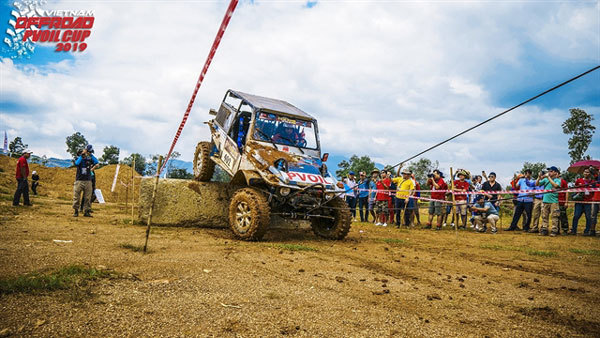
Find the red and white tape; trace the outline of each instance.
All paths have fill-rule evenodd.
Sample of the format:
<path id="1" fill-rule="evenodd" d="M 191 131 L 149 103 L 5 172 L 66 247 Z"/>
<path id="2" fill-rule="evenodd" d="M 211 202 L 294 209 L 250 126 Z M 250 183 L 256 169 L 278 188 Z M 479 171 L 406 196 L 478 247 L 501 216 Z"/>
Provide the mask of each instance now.
<path id="1" fill-rule="evenodd" d="M 202 83 L 222 38 L 232 16 L 238 3 L 238 0 L 231 0 L 216 36 L 201 73 L 200 74 L 195 87 L 193 93 L 178 129 L 176 133 L 168 153 L 161 167 L 156 174 L 158 177 L 166 165 L 178 140 L 190 113 L 198 91 Z"/>

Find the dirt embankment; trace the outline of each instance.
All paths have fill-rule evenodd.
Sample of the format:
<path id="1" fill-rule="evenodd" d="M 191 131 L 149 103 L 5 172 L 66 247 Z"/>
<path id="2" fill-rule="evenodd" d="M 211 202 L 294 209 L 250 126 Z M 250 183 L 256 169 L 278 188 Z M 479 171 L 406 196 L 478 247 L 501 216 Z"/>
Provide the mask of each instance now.
<path id="1" fill-rule="evenodd" d="M 172 179 L 160 179 L 153 211 L 152 223 L 156 225 L 181 225 L 224 226 L 228 224 L 227 218 L 230 199 L 233 193 L 234 188 L 227 183 L 215 182 L 198 182 L 190 180 Z M 139 216 L 142 221 L 146 222 L 151 202 L 155 178 L 143 178 L 141 182 L 139 204 Z"/>
<path id="2" fill-rule="evenodd" d="M 73 192 L 73 185 L 75 180 L 76 168 L 47 167 L 37 164 L 29 163 L 30 175 L 35 169 L 40 177 L 40 185 L 37 192 L 42 196 L 71 200 Z M 124 202 L 126 193 L 126 184 L 131 184 L 131 167 L 126 165 L 121 165 L 114 193 L 110 191 L 111 189 L 117 165 L 108 165 L 96 170 L 96 188 L 101 190 L 104 197 L 107 202 Z M 16 181 L 15 176 L 17 159 L 4 156 L 0 156 L 0 192 L 7 194 L 16 190 Z M 134 176 L 136 195 L 137 196 L 141 176 L 134 171 Z M 131 186 L 128 192 L 131 195 Z M 29 177 L 30 182 L 31 184 L 31 177 Z"/>

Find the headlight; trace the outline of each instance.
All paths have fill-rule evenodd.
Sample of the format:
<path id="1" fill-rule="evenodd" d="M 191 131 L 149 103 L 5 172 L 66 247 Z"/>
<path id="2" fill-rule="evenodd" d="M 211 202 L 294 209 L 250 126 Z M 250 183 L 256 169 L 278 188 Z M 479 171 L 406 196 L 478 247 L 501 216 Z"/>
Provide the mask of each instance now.
<path id="1" fill-rule="evenodd" d="M 285 196 L 284 197 L 289 195 L 291 191 L 291 189 L 287 187 L 284 187 L 280 188 L 279 192 L 281 196 Z"/>

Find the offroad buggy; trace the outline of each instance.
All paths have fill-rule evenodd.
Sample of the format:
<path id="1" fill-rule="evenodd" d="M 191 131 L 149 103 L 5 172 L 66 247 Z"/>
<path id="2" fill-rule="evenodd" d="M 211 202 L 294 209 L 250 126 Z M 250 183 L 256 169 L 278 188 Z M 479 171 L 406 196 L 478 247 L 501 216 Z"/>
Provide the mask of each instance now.
<path id="1" fill-rule="evenodd" d="M 260 240 L 268 228 L 273 214 L 289 219 L 309 219 L 314 233 L 322 238 L 342 240 L 350 230 L 351 218 L 347 205 L 339 196 L 343 189 L 338 188 L 336 178 L 329 173 L 325 164 L 328 154 L 321 155 L 317 121 L 307 113 L 284 101 L 228 90 L 218 111 L 211 109 L 210 114 L 216 117 L 207 122 L 211 132 L 211 142 L 198 142 L 194 157 L 194 178 L 199 181 L 211 181 L 216 164 L 231 176 L 230 184 L 236 187 L 228 211 L 229 225 L 236 237 L 245 240 Z"/>

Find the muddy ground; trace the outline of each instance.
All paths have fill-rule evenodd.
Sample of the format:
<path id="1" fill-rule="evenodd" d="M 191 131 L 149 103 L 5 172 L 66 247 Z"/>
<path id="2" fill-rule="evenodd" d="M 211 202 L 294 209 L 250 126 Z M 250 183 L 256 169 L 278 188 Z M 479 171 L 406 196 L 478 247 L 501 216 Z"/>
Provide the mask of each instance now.
<path id="1" fill-rule="evenodd" d="M 252 243 L 234 240 L 226 228 L 152 228 L 148 255 L 137 251 L 144 241 L 145 226 L 128 224 L 128 213 L 117 204 L 95 205 L 94 219 L 72 218 L 69 200 L 49 197 L 38 197 L 33 208 L 13 208 L 5 197 L 0 203 L 0 279 L 7 280 L 33 272 L 49 273 L 74 264 L 110 271 L 110 275 L 84 285 L 74 285 L 65 290 L 9 293 L 0 294 L 0 335 L 70 336 L 343 336 L 600 336 L 600 238 L 564 237 L 551 238 L 519 233 L 479 234 L 468 231 L 399 230 L 355 223 L 347 239 L 336 242 L 320 240 L 307 230 L 271 230 L 262 242 Z M 54 243 L 55 239 L 73 241 L 69 243 Z"/>

